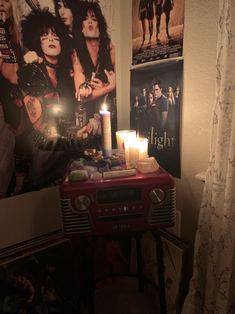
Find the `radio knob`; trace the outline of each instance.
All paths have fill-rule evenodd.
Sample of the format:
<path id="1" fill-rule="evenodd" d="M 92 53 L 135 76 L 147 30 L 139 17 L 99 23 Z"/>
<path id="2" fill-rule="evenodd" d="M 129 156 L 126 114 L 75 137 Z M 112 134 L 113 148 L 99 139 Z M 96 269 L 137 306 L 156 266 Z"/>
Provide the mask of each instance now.
<path id="1" fill-rule="evenodd" d="M 91 200 L 89 196 L 85 195 L 81 195 L 77 196 L 74 200 L 74 206 L 77 211 L 84 211 L 88 209 L 91 203 Z"/>
<path id="2" fill-rule="evenodd" d="M 153 189 L 149 192 L 149 196 L 151 201 L 156 204 L 159 203 L 160 203 L 164 200 L 165 196 L 165 192 L 161 189 L 159 188 L 155 188 Z"/>

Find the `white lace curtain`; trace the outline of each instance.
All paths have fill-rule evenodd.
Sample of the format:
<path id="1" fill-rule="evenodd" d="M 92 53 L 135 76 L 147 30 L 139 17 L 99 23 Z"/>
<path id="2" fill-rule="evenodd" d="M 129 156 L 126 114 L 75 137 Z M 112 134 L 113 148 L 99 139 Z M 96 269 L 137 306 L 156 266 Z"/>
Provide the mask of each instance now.
<path id="1" fill-rule="evenodd" d="M 235 313 L 235 0 L 220 0 L 220 6 L 218 32 L 217 59 L 216 66 L 217 70 L 216 101 L 213 115 L 211 149 L 210 158 L 203 195 L 203 199 L 200 210 L 199 223 L 195 242 L 194 263 L 193 276 L 190 283 L 190 289 L 185 301 L 182 314 L 228 314 Z"/>

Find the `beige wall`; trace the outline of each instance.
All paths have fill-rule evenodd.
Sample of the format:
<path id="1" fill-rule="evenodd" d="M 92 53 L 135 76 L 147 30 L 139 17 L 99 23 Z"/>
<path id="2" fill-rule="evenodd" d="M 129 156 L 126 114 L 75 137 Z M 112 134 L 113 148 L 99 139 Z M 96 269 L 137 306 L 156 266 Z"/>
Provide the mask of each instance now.
<path id="1" fill-rule="evenodd" d="M 211 115 L 214 103 L 215 89 L 215 69 L 217 30 L 218 8 L 218 0 L 185 0 L 185 17 L 184 40 L 184 91 L 182 113 L 181 136 L 181 155 L 182 177 L 176 180 L 177 190 L 177 198 L 178 208 L 182 214 L 182 237 L 189 242 L 193 243 L 201 199 L 203 186 L 202 182 L 195 179 L 196 174 L 206 169 L 209 155 L 210 137 L 210 129 Z M 117 54 L 119 55 L 118 80 L 118 118 L 119 129 L 126 128 L 129 126 L 129 118 L 128 114 L 129 102 L 129 86 L 131 62 L 131 43 L 132 29 L 131 24 L 132 0 L 124 1 L 120 0 L 120 36 L 121 40 L 120 47 L 117 47 Z"/>
<path id="2" fill-rule="evenodd" d="M 186 0 L 185 9 L 184 68 L 184 92 L 182 114 L 182 141 L 181 150 L 182 178 L 176 180 L 178 209 L 182 211 L 182 235 L 185 240 L 193 242 L 197 221 L 202 192 L 202 183 L 195 179 L 196 174 L 206 169 L 209 155 L 211 114 L 214 102 L 215 86 L 215 58 L 218 11 L 218 0 L 197 1 L 193 0 Z M 0 249 L 20 241 L 25 241 L 42 233 L 56 230 L 61 226 L 59 206 L 58 188 L 51 188 L 0 201 Z M 119 129 L 129 128 L 129 105 L 130 83 L 131 53 L 132 48 L 131 39 L 132 30 L 131 21 L 131 0 L 113 0 L 116 23 L 121 27 L 116 29 L 114 41 L 116 46 L 117 62 L 116 70 L 117 74 L 118 122 Z"/>

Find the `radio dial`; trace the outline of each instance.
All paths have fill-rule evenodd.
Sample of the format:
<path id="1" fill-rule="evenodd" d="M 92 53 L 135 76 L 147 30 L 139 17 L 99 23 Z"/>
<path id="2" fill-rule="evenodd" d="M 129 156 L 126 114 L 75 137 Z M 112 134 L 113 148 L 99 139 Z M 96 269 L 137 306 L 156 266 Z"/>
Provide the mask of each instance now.
<path id="1" fill-rule="evenodd" d="M 160 203 L 164 200 L 165 196 L 165 192 L 161 189 L 159 188 L 155 188 L 153 189 L 149 192 L 149 196 L 151 201 L 156 204 Z"/>
<path id="2" fill-rule="evenodd" d="M 91 203 L 91 200 L 89 196 L 85 195 L 80 195 L 76 197 L 74 201 L 74 205 L 76 210 L 79 211 L 84 211 L 88 210 L 89 207 Z"/>

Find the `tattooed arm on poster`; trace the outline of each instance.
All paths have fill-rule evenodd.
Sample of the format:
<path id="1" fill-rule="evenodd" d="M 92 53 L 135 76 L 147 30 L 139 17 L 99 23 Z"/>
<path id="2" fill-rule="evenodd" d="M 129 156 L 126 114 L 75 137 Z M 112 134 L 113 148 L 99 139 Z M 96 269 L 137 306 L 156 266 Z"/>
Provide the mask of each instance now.
<path id="1" fill-rule="evenodd" d="M 46 125 L 43 121 L 42 109 L 42 105 L 40 101 L 37 97 L 32 97 L 34 96 L 27 95 L 26 97 L 25 95 L 24 101 L 25 107 L 29 117 L 30 121 L 34 127 L 34 128 L 39 130 L 43 133 L 45 133 Z"/>

